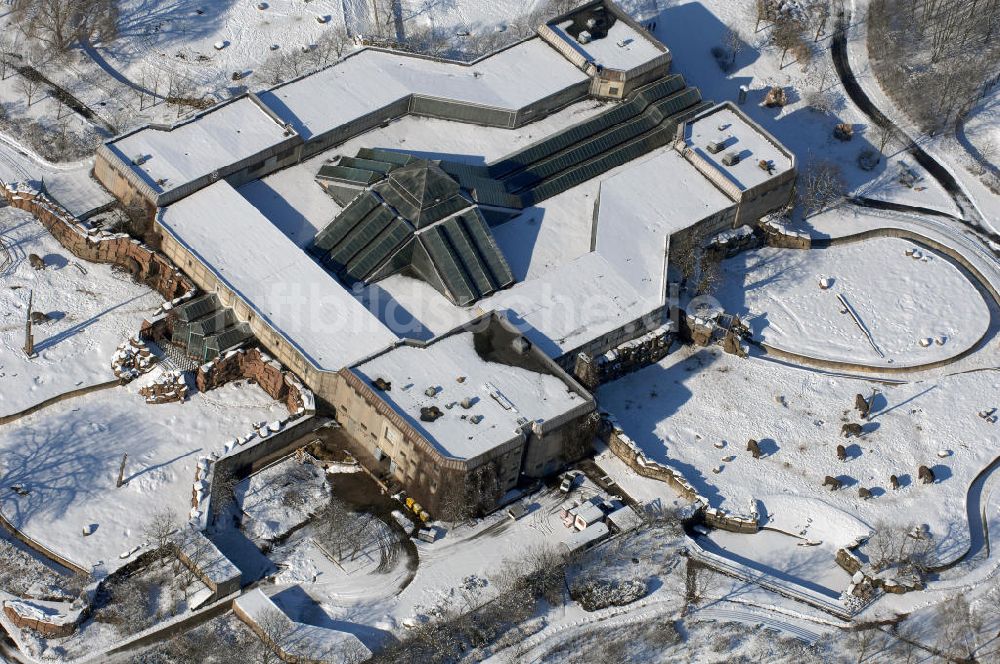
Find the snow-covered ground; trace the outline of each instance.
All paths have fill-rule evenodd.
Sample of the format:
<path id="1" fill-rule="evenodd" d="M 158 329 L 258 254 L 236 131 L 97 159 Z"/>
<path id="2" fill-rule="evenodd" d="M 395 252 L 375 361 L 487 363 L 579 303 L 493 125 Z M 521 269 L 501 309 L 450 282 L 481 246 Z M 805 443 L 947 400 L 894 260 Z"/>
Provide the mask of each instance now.
<path id="1" fill-rule="evenodd" d="M 250 538 L 268 541 L 281 537 L 306 521 L 311 514 L 328 500 L 329 490 L 324 471 L 314 465 L 301 463 L 292 457 L 277 464 L 270 466 L 241 482 L 235 490 L 237 500 L 246 517 L 243 523 L 243 530 Z"/>
<path id="2" fill-rule="evenodd" d="M 740 359 L 715 348 L 683 348 L 657 364 L 599 388 L 598 395 L 602 408 L 614 414 L 627 433 L 652 459 L 678 468 L 713 505 L 744 513 L 755 506 L 772 526 L 837 547 L 851 543 L 862 524 L 922 522 L 929 525 L 941 558 L 957 556 L 970 543 L 964 498 L 974 476 L 995 458 L 1000 447 L 1000 428 L 977 416 L 981 410 L 997 407 L 1000 377 L 992 370 L 894 386 L 797 369 L 755 358 Z M 841 424 L 859 421 L 852 408 L 857 392 L 869 397 L 875 389 L 875 406 L 862 438 L 841 438 Z M 934 485 L 918 483 L 917 467 L 927 464 L 938 478 Z M 821 485 L 827 475 L 844 480 L 844 489 L 833 492 Z M 764 456 L 756 461 L 745 448 L 749 439 L 758 440 Z M 892 474 L 899 476 L 902 488 L 893 492 L 888 481 Z M 857 495 L 859 487 L 870 488 L 874 497 L 865 501 Z M 837 460 L 836 445 L 846 446 L 848 461 Z"/>
<path id="3" fill-rule="evenodd" d="M 994 168 L 1000 168 L 1000 85 L 994 87 L 992 92 L 983 98 L 965 120 L 965 136 L 978 151 L 983 159 L 992 164 Z"/>
<path id="4" fill-rule="evenodd" d="M 115 348 L 124 340 L 135 333 L 143 319 L 154 313 L 163 299 L 148 287 L 135 283 L 129 274 L 113 270 L 111 265 L 90 263 L 78 259 L 60 245 L 37 219 L 25 212 L 6 206 L 0 209 L 0 240 L 10 253 L 12 262 L 0 272 L 4 287 L 0 292 L 0 383 L 0 415 L 14 414 L 47 399 L 78 388 L 113 380 L 110 361 Z M 29 295 L 33 291 L 33 310 L 49 315 L 53 320 L 34 327 L 36 358 L 28 359 L 23 352 L 25 321 Z M 27 259 L 31 253 L 44 259 L 48 266 L 43 270 L 34 270 Z"/>
<path id="5" fill-rule="evenodd" d="M 909 241 L 887 238 L 875 239 L 809 251 L 767 248 L 746 252 L 723 262 L 725 282 L 717 295 L 727 311 L 741 315 L 751 328 L 755 338 L 781 349 L 817 358 L 880 366 L 901 366 L 925 364 L 953 356 L 976 344 L 989 327 L 990 315 L 986 303 L 964 274 L 944 257 Z M 878 352 L 837 298 L 843 296 L 872 335 Z M 828 288 L 821 289 L 820 280 L 827 280 Z"/>
<path id="6" fill-rule="evenodd" d="M 346 559 L 337 563 L 310 535 L 298 540 L 299 531 L 275 554 L 283 570 L 276 579 L 277 584 L 301 583 L 303 590 L 318 601 L 329 618 L 399 633 L 405 621 L 422 620 L 469 598 L 477 605 L 488 601 L 497 591 L 489 580 L 506 560 L 514 560 L 539 547 L 554 548 L 574 532 L 564 526 L 559 516 L 559 506 L 567 496 L 554 489 L 546 489 L 525 499 L 530 512 L 515 522 L 503 512 L 451 528 L 433 544 L 414 539 L 418 561 L 411 562 L 407 555 L 399 555 L 388 563 L 376 554 L 366 553 L 354 561 Z M 596 493 L 596 487 L 588 481 L 576 489 L 571 497 L 588 497 Z"/>
<path id="7" fill-rule="evenodd" d="M 189 513 L 195 468 L 200 457 L 221 451 L 227 441 L 250 430 L 254 423 L 273 421 L 286 414 L 284 405 L 269 398 L 257 385 L 231 383 L 207 393 L 196 393 L 185 402 L 149 405 L 136 393 L 141 380 L 128 385 L 69 400 L 0 428 L 0 473 L 6 485 L 19 484 L 30 492 L 24 496 L 5 491 L 0 502 L 3 514 L 17 528 L 84 568 L 98 566 L 110 572 L 129 560 L 119 556 L 143 544 L 142 529 L 158 509 L 171 508 L 182 519 Z M 115 488 L 122 454 L 128 453 L 124 487 Z M 88 537 L 81 534 L 86 525 L 95 529 Z"/>

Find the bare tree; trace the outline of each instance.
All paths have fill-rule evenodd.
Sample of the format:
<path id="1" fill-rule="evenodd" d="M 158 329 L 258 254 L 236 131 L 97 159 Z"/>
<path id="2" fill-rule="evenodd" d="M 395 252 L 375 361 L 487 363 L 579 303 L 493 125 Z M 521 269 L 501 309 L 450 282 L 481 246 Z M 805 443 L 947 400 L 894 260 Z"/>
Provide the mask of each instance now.
<path id="1" fill-rule="evenodd" d="M 728 27 L 723 39 L 723 44 L 726 50 L 728 57 L 728 71 L 735 67 L 737 57 L 742 53 L 746 45 L 738 32 L 734 29 Z"/>
<path id="2" fill-rule="evenodd" d="M 176 514 L 171 508 L 163 508 L 153 513 L 148 521 L 143 527 L 142 533 L 157 553 L 157 560 L 161 562 L 171 553 L 173 542 L 173 537 L 178 527 L 178 519 Z"/>
<path id="3" fill-rule="evenodd" d="M 173 566 L 174 578 L 176 585 L 183 593 L 185 601 L 189 598 L 192 587 L 201 577 L 198 572 L 212 562 L 213 546 L 206 536 L 193 528 L 185 527 L 177 539 L 178 555 Z M 181 560 L 180 555 L 183 555 L 186 561 Z"/>
<path id="4" fill-rule="evenodd" d="M 856 662 L 860 664 L 865 661 L 868 657 L 881 648 L 880 642 L 885 640 L 883 633 L 876 628 L 870 625 L 862 625 L 848 633 L 847 641 L 850 651 L 857 657 Z"/>
<path id="5" fill-rule="evenodd" d="M 807 216 L 821 211 L 831 206 L 844 197 L 847 192 L 847 185 L 841 167 L 833 161 L 827 160 L 817 160 L 807 165 L 804 171 L 800 176 L 799 197 Z"/>
<path id="6" fill-rule="evenodd" d="M 36 76 L 22 74 L 17 81 L 17 88 L 25 97 L 28 107 L 32 105 L 34 97 L 40 86 L 40 83 Z"/>
<path id="7" fill-rule="evenodd" d="M 347 32 L 346 27 L 339 24 L 328 29 L 317 41 L 315 51 L 319 66 L 325 66 L 339 60 L 347 50 L 351 47 L 353 43 Z"/>
<path id="8" fill-rule="evenodd" d="M 115 0 L 13 0 L 11 12 L 13 22 L 30 39 L 58 52 L 64 52 L 76 44 L 88 42 L 98 38 L 108 40 L 117 36 L 118 4 Z"/>
<path id="9" fill-rule="evenodd" d="M 782 53 L 780 63 L 780 67 L 784 67 L 785 56 L 790 49 L 799 59 L 808 49 L 802 37 L 803 29 L 802 24 L 795 20 L 786 18 L 780 21 L 776 24 L 772 34 L 772 43 L 776 46 L 782 49 Z"/>
<path id="10" fill-rule="evenodd" d="M 253 649 L 253 661 L 257 664 L 271 664 L 281 661 L 278 652 L 283 651 L 287 644 L 287 640 L 294 628 L 289 618 L 278 609 L 268 608 L 253 619 L 256 624 L 256 631 L 259 641 Z"/>
<path id="11" fill-rule="evenodd" d="M 884 155 L 886 148 L 894 138 L 895 133 L 895 129 L 891 123 L 882 117 L 873 124 L 873 135 L 877 143 L 877 149 L 880 154 Z"/>

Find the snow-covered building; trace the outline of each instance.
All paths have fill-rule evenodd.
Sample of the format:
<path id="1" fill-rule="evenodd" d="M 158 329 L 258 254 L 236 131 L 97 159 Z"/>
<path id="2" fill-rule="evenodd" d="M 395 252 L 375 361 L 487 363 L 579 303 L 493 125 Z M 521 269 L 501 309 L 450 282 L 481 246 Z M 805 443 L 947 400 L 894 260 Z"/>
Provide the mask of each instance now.
<path id="1" fill-rule="evenodd" d="M 347 55 L 338 63 L 258 93 L 250 92 L 208 109 L 173 125 L 150 124 L 109 140 L 99 148 L 93 173 L 121 201 L 144 204 L 151 212 L 223 179 L 235 187 L 328 149 L 391 120 L 409 114 L 511 129 L 539 119 L 589 95 L 620 99 L 633 88 L 666 74 L 671 53 L 612 3 L 599 2 L 612 26 L 609 36 L 591 43 L 594 54 L 581 63 L 572 48 L 561 46 L 561 38 L 531 38 L 469 63 L 366 47 Z M 628 85 L 612 84 L 613 94 L 600 81 L 621 71 L 629 75 Z M 604 60 L 628 69 L 601 68 Z M 543 37 L 552 32 L 542 27 Z M 563 18 L 572 22 L 572 13 Z"/>
<path id="2" fill-rule="evenodd" d="M 276 651 L 282 661 L 304 664 L 338 664 L 342 662 L 364 662 L 372 657 L 372 651 L 354 634 L 346 631 L 304 623 L 294 619 L 270 597 L 258 588 L 238 597 L 233 604 L 233 613 L 251 628 L 259 638 Z"/>
<path id="3" fill-rule="evenodd" d="M 516 487 L 521 478 L 545 477 L 588 452 L 593 433 L 595 402 L 589 393 L 499 314 L 491 313 L 428 343 L 408 341 L 339 373 L 341 380 L 331 398 L 336 407 L 338 420 L 371 458 L 379 472 L 398 483 L 427 510 L 436 514 L 470 502 L 489 511 L 504 493 Z"/>
<path id="4" fill-rule="evenodd" d="M 645 30 L 615 3 L 604 0 L 594 0 L 548 22 L 538 29 L 539 36 L 559 51 L 591 78 L 591 94 L 601 98 L 622 99 L 638 87 L 659 76 L 656 70 L 670 63 L 670 53 L 664 45 L 649 36 Z"/>
<path id="5" fill-rule="evenodd" d="M 593 409 L 593 401 L 570 376 L 580 359 L 597 358 L 667 326 L 673 267 L 698 248 L 699 239 L 755 221 L 788 201 L 795 175 L 795 158 L 732 104 L 712 105 L 669 68 L 671 53 L 611 2 L 597 0 L 552 21 L 531 38 L 469 64 L 366 48 L 319 72 L 225 102 L 172 126 L 149 126 L 115 138 L 99 150 L 94 174 L 122 200 L 155 209 L 154 233 L 162 251 L 223 309 L 208 328 L 192 319 L 175 332 L 189 349 L 203 347 L 206 357 L 252 336 L 273 356 L 300 377 L 392 479 L 407 487 L 429 507 L 441 502 L 431 489 L 451 472 L 471 477 L 498 463 L 497 490 L 508 490 L 522 477 L 543 477 L 574 456 L 573 432 Z M 542 118 L 588 97 L 611 101 L 574 122 L 555 126 L 512 152 L 493 152 L 493 162 L 424 144 L 408 153 L 379 145 L 386 121 L 409 114 L 508 129 Z M 306 172 L 301 160 L 321 153 L 311 173 L 314 201 L 299 238 L 290 237 L 285 211 L 269 208 L 240 185 L 292 164 L 275 178 Z M 479 338 L 467 326 L 479 319 L 514 328 L 526 351 L 511 365 L 482 359 L 469 339 Z M 558 231 L 548 234 L 543 269 L 525 268 L 540 241 L 532 212 L 574 208 L 575 232 L 590 247 L 568 250 Z M 434 422 L 420 419 L 420 409 L 438 406 L 449 396 L 421 396 L 428 387 L 462 390 L 459 375 L 475 381 L 485 412 L 448 410 Z M 325 155 L 327 150 L 361 134 L 350 153 Z M 533 382 L 514 377 L 530 359 Z M 498 368 L 512 388 L 488 378 Z M 394 384 L 391 392 L 375 386 L 378 379 Z M 481 387 L 493 383 L 500 398 Z"/>

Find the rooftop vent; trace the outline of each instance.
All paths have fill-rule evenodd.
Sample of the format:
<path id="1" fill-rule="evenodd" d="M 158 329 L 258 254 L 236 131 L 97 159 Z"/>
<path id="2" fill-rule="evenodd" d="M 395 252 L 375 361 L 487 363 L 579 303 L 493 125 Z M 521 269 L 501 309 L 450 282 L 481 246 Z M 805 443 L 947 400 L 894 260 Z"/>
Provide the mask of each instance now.
<path id="1" fill-rule="evenodd" d="M 474 424 L 479 424 L 483 419 L 483 415 L 479 414 L 477 414 L 472 416 L 468 419 Z"/>
<path id="2" fill-rule="evenodd" d="M 436 406 L 431 406 L 429 407 L 422 407 L 420 410 L 420 420 L 426 422 L 433 422 L 443 416 L 443 412 Z"/>
<path id="3" fill-rule="evenodd" d="M 519 354 L 524 354 L 528 352 L 531 348 L 531 342 L 522 336 L 517 336 L 512 342 L 512 349 Z"/>
<path id="4" fill-rule="evenodd" d="M 132 159 L 132 163 L 135 165 L 142 165 L 147 161 L 149 157 L 144 154 L 139 154 Z"/>
<path id="5" fill-rule="evenodd" d="M 435 397 L 438 391 L 437 387 L 432 386 L 425 389 L 424 394 L 429 397 Z"/>
<path id="6" fill-rule="evenodd" d="M 735 152 L 728 152 L 722 159 L 723 165 L 728 166 L 734 166 L 740 162 L 740 155 Z"/>
<path id="7" fill-rule="evenodd" d="M 707 144 L 707 148 L 708 152 L 712 154 L 716 154 L 723 150 L 725 146 L 725 139 L 720 139 L 718 140 L 712 141 Z"/>
<path id="8" fill-rule="evenodd" d="M 386 381 L 383 377 L 378 377 L 373 383 L 375 388 L 381 391 L 391 391 L 391 381 Z"/>
<path id="9" fill-rule="evenodd" d="M 592 35 L 588 30 L 583 30 L 579 32 L 577 38 L 578 42 L 582 44 L 586 44 L 592 41 Z"/>
<path id="10" fill-rule="evenodd" d="M 474 402 L 470 397 L 466 397 L 461 400 L 460 405 L 465 409 L 470 409 Z"/>

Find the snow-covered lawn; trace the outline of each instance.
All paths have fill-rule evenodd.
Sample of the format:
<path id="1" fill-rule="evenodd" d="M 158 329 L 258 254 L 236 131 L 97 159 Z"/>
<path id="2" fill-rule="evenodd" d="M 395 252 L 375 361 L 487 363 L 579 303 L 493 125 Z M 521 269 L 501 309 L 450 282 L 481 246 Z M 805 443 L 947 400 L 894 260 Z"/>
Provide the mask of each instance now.
<path id="1" fill-rule="evenodd" d="M 0 471 L 5 487 L 17 483 L 30 492 L 25 497 L 6 490 L 0 498 L 0 508 L 14 526 L 84 568 L 101 563 L 108 572 L 128 561 L 118 556 L 143 544 L 142 529 L 155 511 L 170 507 L 181 519 L 189 514 L 194 471 L 199 458 L 222 449 L 227 441 L 250 430 L 254 423 L 279 419 L 286 409 L 254 385 L 231 383 L 207 393 L 196 393 L 184 403 L 148 405 L 137 392 L 137 383 L 72 399 L 0 428 Z M 126 485 L 116 489 L 116 481 L 123 452 L 129 455 L 125 471 Z M 84 538 L 83 527 L 94 526 L 94 532 Z"/>
<path id="2" fill-rule="evenodd" d="M 726 310 L 744 317 L 756 337 L 775 347 L 817 358 L 881 366 L 920 365 L 953 356 L 974 345 L 987 330 L 990 316 L 984 299 L 963 273 L 943 256 L 906 240 L 879 238 L 812 251 L 766 248 L 742 253 L 723 262 L 724 284 L 717 295 Z M 842 294 L 864 324 L 885 357 L 879 355 L 837 297 Z M 826 290 L 820 288 L 820 280 L 830 280 Z"/>
<path id="3" fill-rule="evenodd" d="M 0 293 L 0 415 L 13 414 L 63 392 L 115 379 L 110 367 L 111 354 L 122 341 L 137 331 L 143 319 L 155 312 L 163 299 L 148 287 L 136 284 L 128 274 L 115 271 L 110 265 L 89 263 L 78 259 L 60 245 L 37 219 L 22 210 L 0 207 L 0 239 L 11 254 L 12 263 L 0 272 L 3 286 Z M 36 359 L 28 359 L 23 352 L 26 310 L 31 290 L 34 310 L 49 315 L 53 320 L 34 327 Z M 34 270 L 27 259 L 31 253 L 44 259 L 48 266 L 43 270 Z"/>
<path id="4" fill-rule="evenodd" d="M 654 365 L 606 385 L 597 392 L 602 408 L 614 414 L 627 433 L 652 459 L 678 468 L 713 505 L 744 513 L 754 506 L 767 518 L 767 525 L 834 546 L 845 546 L 864 528 L 884 521 L 899 524 L 928 523 L 939 555 L 949 558 L 962 552 L 970 541 L 964 500 L 972 478 L 1000 453 L 1000 427 L 977 416 L 980 411 L 1000 406 L 1000 375 L 990 370 L 895 386 L 796 369 L 756 358 L 740 359 L 715 348 L 683 348 Z M 876 390 L 873 413 L 861 438 L 841 438 L 841 424 L 859 421 L 851 409 L 857 392 L 869 396 Z M 918 466 L 930 466 L 938 481 L 928 486 L 917 481 Z M 826 475 L 844 480 L 844 489 L 833 492 L 821 486 Z M 745 448 L 750 438 L 758 440 L 764 456 L 756 461 Z M 835 448 L 839 443 L 847 447 L 848 461 L 838 461 Z M 865 501 L 858 496 L 859 487 L 870 488 L 874 497 Z M 892 491 L 888 477 L 898 475 L 902 488 Z"/>

